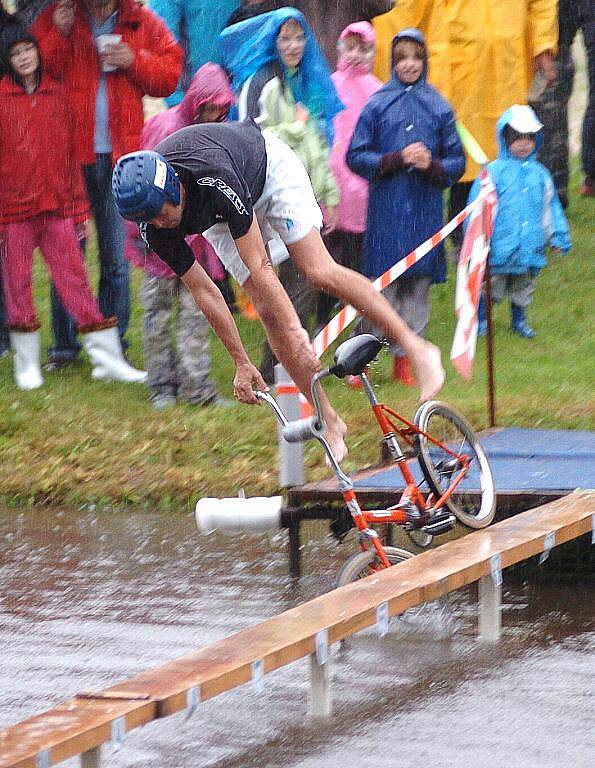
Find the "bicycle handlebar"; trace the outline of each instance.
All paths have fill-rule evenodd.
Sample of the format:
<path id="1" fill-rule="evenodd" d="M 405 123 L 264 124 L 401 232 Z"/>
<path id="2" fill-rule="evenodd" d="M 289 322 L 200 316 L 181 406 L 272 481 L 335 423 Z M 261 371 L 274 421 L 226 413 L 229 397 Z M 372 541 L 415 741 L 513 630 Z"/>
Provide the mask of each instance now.
<path id="1" fill-rule="evenodd" d="M 257 390 L 254 393 L 256 397 L 269 405 L 274 412 L 282 426 L 282 436 L 288 443 L 296 443 L 314 439 L 318 440 L 322 445 L 328 457 L 330 464 L 342 487 L 352 487 L 352 482 L 342 471 L 329 443 L 324 436 L 326 429 L 326 424 L 321 406 L 319 389 L 321 380 L 332 373 L 331 369 L 326 368 L 313 375 L 311 382 L 311 391 L 315 414 L 309 417 L 292 421 L 288 420 L 274 397 L 270 393 Z"/>
<path id="2" fill-rule="evenodd" d="M 331 371 L 327 368 L 314 374 L 311 381 L 311 392 L 315 415 L 306 418 L 293 421 L 288 420 L 275 399 L 270 393 L 257 390 L 254 393 L 257 398 L 267 403 L 275 413 L 283 428 L 283 435 L 287 442 L 294 443 L 312 439 L 317 439 L 327 430 L 320 400 L 319 383 L 322 379 L 330 375 Z"/>

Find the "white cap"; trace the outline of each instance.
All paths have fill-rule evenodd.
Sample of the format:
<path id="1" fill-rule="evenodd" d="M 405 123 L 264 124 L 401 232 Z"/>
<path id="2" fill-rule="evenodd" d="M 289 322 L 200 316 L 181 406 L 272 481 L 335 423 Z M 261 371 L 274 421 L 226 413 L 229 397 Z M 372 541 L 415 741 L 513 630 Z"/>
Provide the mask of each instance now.
<path id="1" fill-rule="evenodd" d="M 510 116 L 507 123 L 511 128 L 521 134 L 536 133 L 543 128 L 542 123 L 538 120 L 537 116 L 532 108 L 526 105 L 521 105 L 515 104 L 509 109 Z"/>

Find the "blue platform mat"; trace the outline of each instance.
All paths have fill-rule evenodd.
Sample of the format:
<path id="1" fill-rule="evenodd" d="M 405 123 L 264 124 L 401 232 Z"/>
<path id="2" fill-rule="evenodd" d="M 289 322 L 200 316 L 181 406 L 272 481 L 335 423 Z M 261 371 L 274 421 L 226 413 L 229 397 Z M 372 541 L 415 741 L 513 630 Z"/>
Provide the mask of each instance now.
<path id="1" fill-rule="evenodd" d="M 585 431 L 505 428 L 481 437 L 481 442 L 488 456 L 492 470 L 497 493 L 514 493 L 528 491 L 571 491 L 576 488 L 595 489 L 595 432 Z M 371 473 L 365 479 L 354 482 L 355 488 L 380 489 L 402 488 L 404 483 L 398 467 L 387 467 Z"/>

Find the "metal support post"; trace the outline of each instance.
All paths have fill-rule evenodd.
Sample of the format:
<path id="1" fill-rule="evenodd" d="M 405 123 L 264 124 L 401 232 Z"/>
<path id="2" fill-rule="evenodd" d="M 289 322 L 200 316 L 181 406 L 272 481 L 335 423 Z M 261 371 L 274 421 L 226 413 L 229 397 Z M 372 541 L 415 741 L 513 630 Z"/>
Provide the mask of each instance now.
<path id="1" fill-rule="evenodd" d="M 93 749 L 87 751 L 81 754 L 80 758 L 80 762 L 81 768 L 100 768 L 101 764 L 101 753 L 102 751 L 101 744 Z"/>
<path id="2" fill-rule="evenodd" d="M 294 520 L 292 520 L 288 530 L 289 534 L 289 567 L 291 576 L 297 578 L 301 577 L 301 555 L 300 548 L 301 544 L 300 535 L 300 522 L 298 518 Z"/>
<path id="3" fill-rule="evenodd" d="M 312 718 L 324 718 L 329 717 L 332 713 L 331 681 L 330 674 L 330 660 L 326 659 L 325 663 L 320 664 L 315 653 L 311 653 L 310 658 L 311 682 L 310 692 L 309 713 Z"/>
<path id="4" fill-rule="evenodd" d="M 502 585 L 495 580 L 491 575 L 487 575 L 479 579 L 479 636 L 480 642 L 488 644 L 498 643 L 501 633 L 501 605 Z"/>

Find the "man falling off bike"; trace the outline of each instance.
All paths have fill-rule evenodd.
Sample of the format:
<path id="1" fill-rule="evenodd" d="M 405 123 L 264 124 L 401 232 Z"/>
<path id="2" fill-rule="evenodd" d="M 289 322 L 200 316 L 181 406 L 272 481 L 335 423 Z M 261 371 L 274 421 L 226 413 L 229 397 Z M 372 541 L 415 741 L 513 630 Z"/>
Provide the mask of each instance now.
<path id="1" fill-rule="evenodd" d="M 180 276 L 235 363 L 234 394 L 243 403 L 257 403 L 253 388 L 268 388 L 244 349 L 235 322 L 220 292 L 194 258 L 184 236 L 200 232 L 210 241 L 224 265 L 249 295 L 259 315 L 275 354 L 305 396 L 310 398 L 310 380 L 319 365 L 307 335 L 277 277 L 269 255 L 268 244 L 275 239 L 314 289 L 324 291 L 357 308 L 392 342 L 400 344 L 408 356 L 420 387 L 422 401 L 434 398 L 444 382 L 439 349 L 414 333 L 365 277 L 334 262 L 321 239 L 322 215 L 303 165 L 290 148 L 272 134 L 262 133 L 254 122 L 205 124 L 183 128 L 162 141 L 154 151 L 139 151 L 122 156 L 114 167 L 112 186 L 118 209 L 124 218 L 138 222 L 147 245 Z M 339 461 L 348 453 L 344 441 L 346 427 L 325 398 L 322 405 L 327 423 L 327 437 Z"/>

